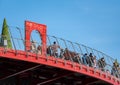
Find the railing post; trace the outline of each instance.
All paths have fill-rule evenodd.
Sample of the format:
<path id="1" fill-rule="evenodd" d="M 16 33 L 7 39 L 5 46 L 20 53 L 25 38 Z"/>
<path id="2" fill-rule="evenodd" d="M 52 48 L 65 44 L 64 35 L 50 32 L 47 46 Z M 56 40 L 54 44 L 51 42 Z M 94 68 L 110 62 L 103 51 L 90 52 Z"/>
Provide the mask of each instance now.
<path id="1" fill-rule="evenodd" d="M 17 51 L 14 40 L 13 39 L 12 32 L 11 34 L 11 29 L 9 27 L 10 26 L 8 26 L 11 38 L 13 43 L 14 49 L 15 47 L 16 54 L 17 52 Z"/>
<path id="2" fill-rule="evenodd" d="M 49 35 L 47 35 L 47 38 L 51 46 L 51 42 L 49 36 Z"/>
<path id="3" fill-rule="evenodd" d="M 83 56 L 83 53 L 81 47 L 79 43 L 76 43 L 78 46 L 80 50 L 80 52 Z"/>
<path id="4" fill-rule="evenodd" d="M 22 33 L 19 27 L 16 27 L 18 30 L 20 34 L 21 38 L 22 41 L 23 39 L 23 45 L 25 46 L 24 40 L 22 34 Z"/>

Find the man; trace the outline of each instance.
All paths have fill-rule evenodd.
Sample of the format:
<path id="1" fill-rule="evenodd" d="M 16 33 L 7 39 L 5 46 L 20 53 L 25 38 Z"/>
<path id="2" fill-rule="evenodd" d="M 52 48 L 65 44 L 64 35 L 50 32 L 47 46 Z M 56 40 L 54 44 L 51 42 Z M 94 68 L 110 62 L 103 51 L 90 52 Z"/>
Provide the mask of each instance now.
<path id="1" fill-rule="evenodd" d="M 88 63 L 88 57 L 87 53 L 85 53 L 82 58 L 84 66 L 85 65 L 89 64 Z"/>
<path id="2" fill-rule="evenodd" d="M 37 49 L 36 46 L 36 42 L 34 41 L 31 42 L 31 45 L 30 49 L 31 47 L 31 52 L 36 53 Z"/>
<path id="3" fill-rule="evenodd" d="M 61 47 L 57 44 L 56 43 L 54 40 L 52 47 L 51 45 L 52 53 L 52 55 L 56 57 L 58 57 L 58 48 L 59 48 Z"/>

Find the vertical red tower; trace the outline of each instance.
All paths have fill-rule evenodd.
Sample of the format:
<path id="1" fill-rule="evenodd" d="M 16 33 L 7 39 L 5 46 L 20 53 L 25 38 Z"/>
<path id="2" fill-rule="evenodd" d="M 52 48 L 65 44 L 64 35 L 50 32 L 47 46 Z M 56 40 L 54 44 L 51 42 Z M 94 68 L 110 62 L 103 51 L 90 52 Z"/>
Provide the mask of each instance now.
<path id="1" fill-rule="evenodd" d="M 46 25 L 40 24 L 33 22 L 29 21 L 25 21 L 25 49 L 26 51 L 30 50 L 31 41 L 30 40 L 31 33 L 33 30 L 37 30 L 39 33 L 41 38 L 42 44 L 42 55 L 45 55 L 46 53 Z"/>

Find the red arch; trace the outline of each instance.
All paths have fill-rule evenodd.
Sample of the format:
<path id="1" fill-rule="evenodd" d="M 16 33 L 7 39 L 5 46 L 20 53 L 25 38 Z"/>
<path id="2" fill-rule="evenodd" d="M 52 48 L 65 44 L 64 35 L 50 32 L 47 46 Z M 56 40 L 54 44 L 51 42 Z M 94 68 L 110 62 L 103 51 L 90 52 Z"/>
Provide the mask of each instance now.
<path id="1" fill-rule="evenodd" d="M 29 21 L 25 21 L 25 49 L 26 51 L 30 50 L 30 37 L 31 33 L 33 30 L 37 30 L 39 33 L 41 38 L 42 44 L 42 55 L 46 54 L 46 25 L 40 24 L 33 22 Z"/>

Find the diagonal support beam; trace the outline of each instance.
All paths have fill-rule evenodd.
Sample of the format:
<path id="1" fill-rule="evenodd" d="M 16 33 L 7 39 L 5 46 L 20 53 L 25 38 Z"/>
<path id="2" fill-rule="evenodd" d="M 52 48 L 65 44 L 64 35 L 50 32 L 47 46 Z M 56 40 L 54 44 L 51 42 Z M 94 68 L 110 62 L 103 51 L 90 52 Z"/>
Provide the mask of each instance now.
<path id="1" fill-rule="evenodd" d="M 74 73 L 67 73 L 56 77 L 52 79 L 50 79 L 46 81 L 36 84 L 38 85 L 42 85 L 47 83 L 52 82 L 61 78 L 72 74 Z"/>
<path id="2" fill-rule="evenodd" d="M 9 78 L 20 74 L 34 69 L 40 67 L 42 65 L 38 65 L 31 67 L 27 69 L 23 70 L 13 74 L 0 79 L 0 81 L 3 80 L 4 80 Z"/>

